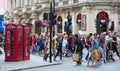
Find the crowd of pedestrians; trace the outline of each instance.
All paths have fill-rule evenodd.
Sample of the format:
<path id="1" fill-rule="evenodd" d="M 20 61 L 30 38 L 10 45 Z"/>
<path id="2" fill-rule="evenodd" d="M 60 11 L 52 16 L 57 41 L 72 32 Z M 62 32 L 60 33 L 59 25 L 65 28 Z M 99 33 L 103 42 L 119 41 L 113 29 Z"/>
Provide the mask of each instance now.
<path id="1" fill-rule="evenodd" d="M 55 34 L 55 35 L 52 39 L 52 46 L 51 44 L 52 50 L 52 55 L 54 59 L 52 60 L 56 61 L 56 57 L 59 56 L 60 56 L 60 60 L 64 59 L 61 57 L 65 56 L 68 57 L 73 55 L 74 53 L 75 52 L 79 54 L 79 60 L 75 62 L 78 64 L 82 64 L 83 54 L 84 53 L 83 50 L 84 48 L 88 51 L 86 56 L 85 58 L 87 61 L 87 66 L 97 65 L 101 65 L 101 64 L 103 60 L 103 64 L 104 63 L 112 61 L 116 61 L 115 57 L 114 59 L 115 52 L 120 60 L 120 54 L 118 46 L 120 43 L 120 39 L 117 35 L 117 32 L 104 32 L 100 34 L 93 33 L 95 34 L 89 33 L 91 34 L 86 35 L 74 34 L 76 35 L 70 34 L 70 36 L 68 36 L 65 32 L 64 34 L 58 33 L 60 34 Z M 42 34 L 36 34 L 31 36 L 31 53 L 36 54 L 38 54 L 44 57 L 42 58 L 46 61 L 49 56 L 50 52 L 50 35 L 49 33 L 46 33 Z"/>

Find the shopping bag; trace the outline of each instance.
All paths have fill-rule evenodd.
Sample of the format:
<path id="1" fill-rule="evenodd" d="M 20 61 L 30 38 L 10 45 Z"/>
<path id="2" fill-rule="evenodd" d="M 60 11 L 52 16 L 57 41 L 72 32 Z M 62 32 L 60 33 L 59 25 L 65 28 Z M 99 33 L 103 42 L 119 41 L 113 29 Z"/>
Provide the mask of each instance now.
<path id="1" fill-rule="evenodd" d="M 72 57 L 72 60 L 75 61 L 79 61 L 79 54 L 78 53 L 74 53 Z"/>
<path id="2" fill-rule="evenodd" d="M 45 60 L 46 61 L 49 55 L 50 54 L 45 54 L 43 58 L 43 60 Z"/>
<path id="3" fill-rule="evenodd" d="M 68 51 L 67 50 L 66 48 L 63 48 L 63 52 L 64 54 Z"/>

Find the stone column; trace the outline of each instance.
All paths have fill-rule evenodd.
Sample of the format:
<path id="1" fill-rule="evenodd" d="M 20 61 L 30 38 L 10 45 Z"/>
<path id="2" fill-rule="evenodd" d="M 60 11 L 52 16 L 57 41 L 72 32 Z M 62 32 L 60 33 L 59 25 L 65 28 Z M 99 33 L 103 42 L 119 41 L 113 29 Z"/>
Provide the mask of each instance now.
<path id="1" fill-rule="evenodd" d="M 61 16 L 63 21 L 62 22 L 62 31 L 64 34 L 64 30 L 65 22 L 65 13 L 63 12 Z"/>
<path id="2" fill-rule="evenodd" d="M 39 3 L 43 2 L 41 1 L 43 0 L 39 0 Z"/>
<path id="3" fill-rule="evenodd" d="M 24 5 L 26 5 L 24 6 L 29 5 L 29 1 L 31 0 L 24 0 Z"/>
<path id="4" fill-rule="evenodd" d="M 74 27 L 75 25 L 75 14 L 71 9 L 70 14 L 72 17 L 72 33 L 74 34 L 78 32 L 75 30 L 78 30 Z"/>
<path id="5" fill-rule="evenodd" d="M 21 1 L 20 0 L 16 0 L 16 7 L 20 7 L 21 3 Z"/>
<path id="6" fill-rule="evenodd" d="M 116 31 L 120 30 L 119 28 L 119 24 L 118 20 L 119 22 L 118 17 L 118 13 L 116 12 L 114 12 L 112 16 L 113 17 L 111 21 L 114 21 L 114 31 Z M 111 23 L 110 21 L 110 25 L 111 27 Z M 111 15 L 110 13 L 109 17 Z"/>
<path id="7" fill-rule="evenodd" d="M 29 5 L 33 5 L 33 4 L 35 0 L 31 0 L 31 4 Z"/>
<path id="8" fill-rule="evenodd" d="M 32 2 L 35 3 L 35 0 Z"/>
<path id="9" fill-rule="evenodd" d="M 12 4 L 13 2 L 12 7 L 14 11 L 15 6 L 16 8 L 15 0 L 12 0 Z"/>
<path id="10" fill-rule="evenodd" d="M 62 10 L 61 13 L 63 14 L 61 14 L 63 22 L 62 23 L 62 31 L 64 34 L 65 30 L 64 32 L 65 21 L 67 21 L 68 10 Z"/>
<path id="11" fill-rule="evenodd" d="M 32 5 L 31 1 L 31 0 L 28 0 L 28 2 L 29 4 L 27 5 Z M 32 0 L 32 1 L 34 4 L 34 0 Z"/>
<path id="12" fill-rule="evenodd" d="M 24 7 L 22 5 L 23 0 L 20 0 L 20 7 Z"/>
<path id="13" fill-rule="evenodd" d="M 32 34 L 35 34 L 35 23 L 36 19 L 32 19 L 31 25 L 32 23 L 33 26 L 31 28 Z"/>
<path id="14" fill-rule="evenodd" d="M 13 0 L 10 1 L 11 5 L 10 3 L 11 9 L 11 13 L 13 10 Z"/>
<path id="15" fill-rule="evenodd" d="M 40 1 L 38 0 L 34 0 L 34 3 L 38 3 Z"/>
<path id="16" fill-rule="evenodd" d="M 7 3 L 7 10 L 10 11 L 11 11 L 11 4 L 12 6 L 11 1 L 12 0 L 8 0 Z"/>
<path id="17" fill-rule="evenodd" d="M 26 0 L 21 0 L 21 7 L 24 7 L 24 1 Z"/>

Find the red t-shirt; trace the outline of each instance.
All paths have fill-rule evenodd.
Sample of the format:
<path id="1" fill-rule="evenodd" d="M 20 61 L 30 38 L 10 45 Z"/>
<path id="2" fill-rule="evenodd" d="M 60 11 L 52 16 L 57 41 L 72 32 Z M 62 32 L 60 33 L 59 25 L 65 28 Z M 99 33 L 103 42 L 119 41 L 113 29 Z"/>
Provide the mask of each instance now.
<path id="1" fill-rule="evenodd" d="M 89 46 L 87 46 L 87 45 L 91 45 L 91 41 L 89 39 L 85 42 L 88 44 L 86 45 L 84 46 L 87 48 L 89 48 Z"/>

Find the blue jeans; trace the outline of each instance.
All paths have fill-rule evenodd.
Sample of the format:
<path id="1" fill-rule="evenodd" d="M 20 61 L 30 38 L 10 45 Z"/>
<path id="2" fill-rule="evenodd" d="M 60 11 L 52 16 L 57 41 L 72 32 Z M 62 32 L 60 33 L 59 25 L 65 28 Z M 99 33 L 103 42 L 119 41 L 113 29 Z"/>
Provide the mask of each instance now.
<path id="1" fill-rule="evenodd" d="M 81 49 L 80 53 L 80 57 L 82 61 L 82 57 L 83 53 Z"/>
<path id="2" fill-rule="evenodd" d="M 67 55 L 71 55 L 73 53 L 67 48 L 66 47 L 67 52 L 66 53 Z"/>
<path id="3" fill-rule="evenodd" d="M 56 52 L 55 59 L 60 53 L 60 60 L 62 60 L 62 47 L 61 49 L 57 49 L 57 54 Z"/>
<path id="4" fill-rule="evenodd" d="M 36 46 L 34 46 L 36 45 L 32 46 L 32 52 L 35 52 L 36 54 Z"/>
<path id="5" fill-rule="evenodd" d="M 87 48 L 88 53 L 87 54 L 85 58 L 87 60 L 88 60 L 89 52 L 89 48 Z"/>

